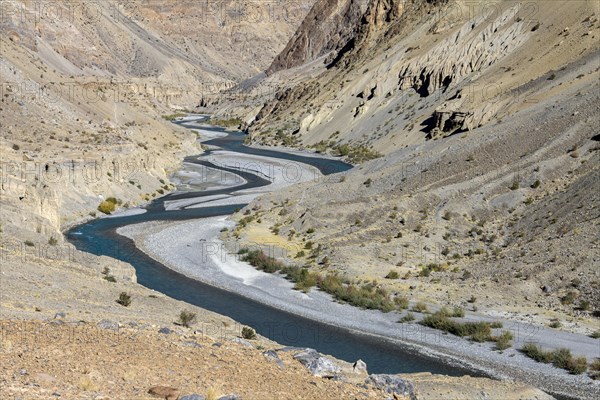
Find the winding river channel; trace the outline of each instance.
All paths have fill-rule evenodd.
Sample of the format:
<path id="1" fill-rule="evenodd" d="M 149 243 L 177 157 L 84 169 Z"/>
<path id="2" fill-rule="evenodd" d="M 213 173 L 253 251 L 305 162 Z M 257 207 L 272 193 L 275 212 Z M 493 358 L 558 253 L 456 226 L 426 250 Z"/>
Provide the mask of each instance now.
<path id="1" fill-rule="evenodd" d="M 165 208 L 165 202 L 170 201 L 231 194 L 237 191 L 265 186 L 271 183 L 265 177 L 246 171 L 235 170 L 211 163 L 206 159 L 212 152 L 208 151 L 200 156 L 186 157 L 185 162 L 235 174 L 242 178 L 239 186 L 198 191 L 186 191 L 180 188 L 175 192 L 153 201 L 145 207 L 145 213 L 96 219 L 71 229 L 67 233 L 68 240 L 80 250 L 98 255 L 106 255 L 131 264 L 136 270 L 138 283 L 171 297 L 232 318 L 240 323 L 255 328 L 258 333 L 283 345 L 314 348 L 321 352 L 351 362 L 361 359 L 366 362 L 371 373 L 396 373 L 429 372 L 457 376 L 477 373 L 419 354 L 412 350 L 380 337 L 355 332 L 302 317 L 187 277 L 166 267 L 137 248 L 133 240 L 116 233 L 118 228 L 150 221 L 186 221 L 218 216 L 226 216 L 245 206 L 243 202 L 212 207 L 179 209 L 170 211 Z M 218 148 L 226 151 L 290 161 L 307 164 L 317 168 L 325 175 L 349 170 L 352 166 L 340 161 L 316 157 L 309 154 L 292 153 L 248 147 L 243 144 L 244 134 L 236 132 L 204 142 L 212 149 Z"/>

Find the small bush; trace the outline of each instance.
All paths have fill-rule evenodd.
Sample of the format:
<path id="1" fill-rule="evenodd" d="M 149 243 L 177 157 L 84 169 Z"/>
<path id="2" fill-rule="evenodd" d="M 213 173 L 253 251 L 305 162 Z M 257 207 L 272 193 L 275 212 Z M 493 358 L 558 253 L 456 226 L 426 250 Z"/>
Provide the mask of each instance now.
<path id="1" fill-rule="evenodd" d="M 583 373 L 587 371 L 588 367 L 587 360 L 585 357 L 575 357 L 577 358 L 572 358 L 568 360 L 564 368 L 572 374 L 574 375 L 578 375 Z"/>
<path id="2" fill-rule="evenodd" d="M 579 310 L 584 311 L 589 311 L 591 307 L 590 302 L 586 300 L 581 300 L 579 304 Z"/>
<path id="3" fill-rule="evenodd" d="M 254 329 L 249 327 L 243 327 L 242 330 L 242 336 L 243 338 L 248 340 L 252 340 L 256 339 L 256 333 Z"/>
<path id="4" fill-rule="evenodd" d="M 185 327 L 190 327 L 196 321 L 197 317 L 196 313 L 185 310 L 184 310 L 180 312 L 178 321 L 180 325 L 184 326 Z"/>
<path id="5" fill-rule="evenodd" d="M 590 371 L 589 375 L 592 379 L 596 380 L 600 380 L 600 358 L 597 358 L 590 366 Z"/>
<path id="6" fill-rule="evenodd" d="M 464 317 L 465 315 L 464 309 L 460 307 L 456 307 L 453 309 L 452 316 L 455 317 Z"/>
<path id="7" fill-rule="evenodd" d="M 26 240 L 24 243 L 25 245 L 29 247 L 33 247 L 35 246 L 34 242 L 30 241 L 31 240 Z"/>
<path id="8" fill-rule="evenodd" d="M 522 347 L 521 351 L 527 356 L 538 362 L 542 362 L 547 363 L 551 362 L 551 357 L 549 352 L 544 352 L 541 347 L 532 343 L 527 343 Z"/>
<path id="9" fill-rule="evenodd" d="M 112 202 L 106 200 L 102 202 L 101 202 L 99 206 L 98 207 L 98 211 L 108 215 L 115 211 L 116 207 L 116 204 Z"/>
<path id="10" fill-rule="evenodd" d="M 486 322 L 468 322 L 462 323 L 449 319 L 447 310 L 442 309 L 442 310 L 433 314 L 426 316 L 420 323 L 425 326 L 435 329 L 441 330 L 461 337 L 470 336 L 473 341 L 479 342 L 483 342 L 492 340 L 491 333 L 491 325 Z"/>
<path id="11" fill-rule="evenodd" d="M 413 308 L 413 311 L 421 313 L 424 313 L 428 312 L 428 306 L 423 302 L 419 302 L 415 304 Z"/>
<path id="12" fill-rule="evenodd" d="M 114 283 L 116 282 L 116 278 L 113 276 L 111 275 L 107 275 L 102 278 L 109 282 Z"/>
<path id="13" fill-rule="evenodd" d="M 58 244 L 58 240 L 52 236 L 51 236 L 48 241 L 48 244 L 52 246 L 54 246 Z"/>
<path id="14" fill-rule="evenodd" d="M 12 147 L 13 150 L 18 151 L 20 148 L 21 147 L 17 144 L 13 144 Z"/>
<path id="15" fill-rule="evenodd" d="M 477 300 L 477 299 L 473 294 L 468 301 L 467 299 L 467 302 L 472 304 L 476 302 Z"/>
<path id="16" fill-rule="evenodd" d="M 594 332 L 589 336 L 592 338 L 596 339 L 600 339 L 600 330 L 598 330 Z"/>
<path id="17" fill-rule="evenodd" d="M 409 301 L 407 297 L 403 296 L 396 296 L 394 299 L 394 303 L 397 305 L 398 309 L 408 309 L 409 305 Z"/>
<path id="18" fill-rule="evenodd" d="M 387 279 L 399 279 L 399 275 L 397 271 L 392 270 L 391 269 L 385 277 Z"/>
<path id="19" fill-rule="evenodd" d="M 571 291 L 561 298 L 561 303 L 564 305 L 569 305 L 573 304 L 578 295 L 576 292 L 572 291 Z"/>
<path id="20" fill-rule="evenodd" d="M 513 336 L 511 332 L 507 331 L 503 331 L 501 335 L 494 337 L 493 338 L 493 339 L 496 343 L 495 348 L 500 351 L 505 350 L 511 347 L 512 345 Z"/>
<path id="21" fill-rule="evenodd" d="M 558 328 L 562 327 L 562 325 L 560 321 L 554 321 L 549 324 L 549 327 L 557 329 Z"/>
<path id="22" fill-rule="evenodd" d="M 128 307 L 131 303 L 131 296 L 125 292 L 121 292 L 118 299 L 115 301 L 119 304 L 123 306 Z"/>
<path id="23" fill-rule="evenodd" d="M 398 322 L 401 323 L 405 323 L 414 321 L 416 319 L 413 313 L 409 312 L 406 315 L 401 318 Z"/>
<path id="24" fill-rule="evenodd" d="M 521 350 L 525 355 L 539 362 L 552 363 L 555 367 L 564 369 L 568 371 L 572 374 L 583 374 L 587 369 L 587 359 L 584 357 L 573 357 L 569 349 L 562 348 L 552 351 L 545 352 L 538 346 L 531 343 L 526 343 Z"/>
<path id="25" fill-rule="evenodd" d="M 243 254 L 242 261 L 247 262 L 258 269 L 269 273 L 273 273 L 281 270 L 284 266 L 282 262 L 271 257 L 266 255 L 262 250 L 254 250 L 250 251 L 246 250 L 246 252 L 238 254 Z"/>

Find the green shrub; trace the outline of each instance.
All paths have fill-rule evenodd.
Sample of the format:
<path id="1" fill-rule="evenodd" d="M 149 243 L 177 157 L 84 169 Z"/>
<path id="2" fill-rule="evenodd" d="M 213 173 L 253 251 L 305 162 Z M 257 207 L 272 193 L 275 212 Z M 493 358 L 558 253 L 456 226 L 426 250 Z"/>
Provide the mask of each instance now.
<path id="1" fill-rule="evenodd" d="M 273 273 L 281 270 L 284 266 L 282 262 L 271 257 L 266 255 L 262 250 L 254 250 L 239 254 L 243 254 L 242 261 L 247 262 L 258 269 L 269 273 Z"/>
<path id="2" fill-rule="evenodd" d="M 472 340 L 479 342 L 489 341 L 492 340 L 491 333 L 491 327 L 489 323 L 485 322 L 468 322 L 462 323 L 452 320 L 447 316 L 448 312 L 443 310 L 441 312 L 437 312 L 427 316 L 420 322 L 423 325 L 435 329 L 441 330 L 461 337 L 470 336 Z"/>
<path id="3" fill-rule="evenodd" d="M 385 277 L 387 279 L 399 279 L 399 275 L 397 271 L 392 270 L 391 269 Z"/>
<path id="4" fill-rule="evenodd" d="M 536 345 L 532 343 L 526 343 L 520 350 L 527 356 L 538 362 L 548 363 L 551 362 L 551 353 L 543 351 L 540 346 Z"/>
<path id="5" fill-rule="evenodd" d="M 53 236 L 51 236 L 48 241 L 48 244 L 52 246 L 54 246 L 58 244 L 58 240 Z"/>
<path id="6" fill-rule="evenodd" d="M 572 358 L 568 360 L 566 365 L 564 369 L 568 371 L 572 374 L 577 375 L 581 374 L 587 371 L 588 367 L 587 360 L 585 357 L 575 357 L 577 358 Z"/>
<path id="7" fill-rule="evenodd" d="M 398 322 L 401 323 L 405 323 L 414 321 L 416 319 L 413 313 L 409 312 L 406 315 L 401 318 Z"/>
<path id="8" fill-rule="evenodd" d="M 114 283 L 116 282 L 116 278 L 113 276 L 111 275 L 107 275 L 102 278 L 109 282 Z"/>
<path id="9" fill-rule="evenodd" d="M 501 351 L 510 348 L 512 345 L 513 336 L 511 332 L 509 331 L 503 331 L 501 335 L 492 338 L 496 343 L 495 349 L 496 347 L 496 349 Z"/>
<path id="10" fill-rule="evenodd" d="M 117 303 L 126 307 L 128 307 L 131 303 L 131 296 L 125 292 L 121 292 L 118 299 L 116 301 Z"/>
<path id="11" fill-rule="evenodd" d="M 98 207 L 98 211 L 108 215 L 115 211 L 116 207 L 116 203 L 111 202 L 107 200 L 102 201 Z"/>
<path id="12" fill-rule="evenodd" d="M 428 306 L 423 302 L 419 302 L 415 304 L 413 308 L 413 311 L 421 313 L 424 313 L 428 312 Z"/>
<path id="13" fill-rule="evenodd" d="M 551 358 L 552 362 L 556 367 L 564 369 L 568 366 L 569 362 L 572 358 L 571 350 L 565 348 L 561 348 L 556 350 L 551 353 Z"/>
<path id="14" fill-rule="evenodd" d="M 180 325 L 184 326 L 185 327 L 189 327 L 194 323 L 195 323 L 197 317 L 196 313 L 185 310 L 184 310 L 180 312 L 178 321 Z"/>
<path id="15" fill-rule="evenodd" d="M 394 302 L 398 308 L 399 309 L 408 309 L 409 305 L 409 301 L 407 297 L 403 296 L 397 296 L 394 298 Z"/>
<path id="16" fill-rule="evenodd" d="M 25 245 L 29 247 L 33 247 L 35 246 L 34 242 L 30 241 L 31 240 L 26 240 L 24 243 Z"/>
<path id="17" fill-rule="evenodd" d="M 600 339 L 600 330 L 597 330 L 593 332 L 590 336 L 592 338 L 596 339 Z"/>
<path id="18" fill-rule="evenodd" d="M 564 305 L 571 305 L 578 296 L 577 292 L 571 291 L 561 298 L 561 303 Z"/>
<path id="19" fill-rule="evenodd" d="M 372 284 L 365 284 L 358 286 L 352 283 L 346 285 L 337 274 L 329 273 L 327 275 L 319 277 L 317 285 L 323 291 L 330 294 L 336 299 L 361 308 L 370 309 L 378 309 L 384 312 L 388 312 L 396 309 L 396 306 L 390 298 L 389 294 L 382 288 L 377 288 Z"/>
<path id="20" fill-rule="evenodd" d="M 476 323 L 473 326 L 473 331 L 470 336 L 473 341 L 478 342 L 484 342 L 492 340 L 491 329 L 490 324 L 482 322 L 484 323 Z M 470 329 L 469 326 L 467 323 L 467 329 Z"/>
<path id="21" fill-rule="evenodd" d="M 464 317 L 465 315 L 464 309 L 460 307 L 454 307 L 452 314 L 453 317 Z"/>
<path id="22" fill-rule="evenodd" d="M 600 378 L 600 358 L 597 358 L 590 366 L 590 372 L 589 376 L 593 379 L 595 380 L 599 380 Z"/>
<path id="23" fill-rule="evenodd" d="M 554 328 L 558 328 L 562 327 L 562 326 L 561 322 L 557 320 L 558 321 L 554 321 L 549 324 L 549 327 Z"/>
<path id="24" fill-rule="evenodd" d="M 536 345 L 531 343 L 527 343 L 523 347 L 521 351 L 529 357 L 539 362 L 552 363 L 555 367 L 564 369 L 568 371 L 572 374 L 581 374 L 587 370 L 587 359 L 584 357 L 573 357 L 569 349 L 562 348 L 546 352 Z"/>
<path id="25" fill-rule="evenodd" d="M 589 311 L 591 306 L 589 301 L 585 300 L 581 300 L 578 308 L 583 311 Z"/>
<path id="26" fill-rule="evenodd" d="M 243 338 L 248 340 L 252 340 L 256 339 L 256 333 L 254 329 L 249 327 L 243 327 L 241 332 Z"/>

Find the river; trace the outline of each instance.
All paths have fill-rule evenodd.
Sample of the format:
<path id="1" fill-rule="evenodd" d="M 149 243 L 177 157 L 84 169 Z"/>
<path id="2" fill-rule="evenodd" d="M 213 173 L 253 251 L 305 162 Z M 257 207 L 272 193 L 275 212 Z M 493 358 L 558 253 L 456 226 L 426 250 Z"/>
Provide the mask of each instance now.
<path id="1" fill-rule="evenodd" d="M 479 374 L 441 360 L 428 357 L 383 338 L 355 332 L 308 319 L 203 283 L 180 274 L 166 267 L 137 248 L 132 240 L 116 233 L 117 228 L 149 221 L 179 221 L 229 215 L 246 205 L 242 203 L 208 208 L 196 208 L 166 211 L 164 205 L 165 201 L 228 194 L 244 188 L 255 188 L 269 184 L 268 180 L 255 174 L 237 170 L 229 170 L 245 180 L 243 186 L 207 190 L 200 192 L 179 190 L 155 200 L 145 207 L 146 213 L 96 219 L 70 229 L 66 234 L 67 239 L 79 250 L 98 255 L 104 255 L 129 263 L 135 268 L 139 284 L 171 297 L 232 318 L 242 324 L 253 327 L 258 333 L 283 345 L 314 348 L 320 352 L 351 362 L 361 359 L 367 363 L 370 373 L 403 373 L 426 372 L 456 376 L 467 374 L 475 376 Z M 325 175 L 349 170 L 352 166 L 337 160 L 316 157 L 309 154 L 290 153 L 249 147 L 243 144 L 244 135 L 238 131 L 203 143 L 229 151 L 281 159 L 308 164 L 317 168 Z M 187 157 L 185 161 L 216 169 L 227 170 L 221 166 L 214 165 L 203 159 L 210 155 L 209 151 L 200 156 Z"/>

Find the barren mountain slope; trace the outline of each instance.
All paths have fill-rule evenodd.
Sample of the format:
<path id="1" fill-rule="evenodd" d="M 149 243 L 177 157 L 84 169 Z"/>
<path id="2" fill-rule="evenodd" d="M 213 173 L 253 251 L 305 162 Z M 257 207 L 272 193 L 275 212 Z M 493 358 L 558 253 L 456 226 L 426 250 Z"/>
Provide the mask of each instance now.
<path id="1" fill-rule="evenodd" d="M 588 334 L 598 326 L 592 315 L 600 309 L 598 262 L 599 213 L 598 208 L 598 142 L 597 121 L 599 98 L 598 5 L 593 2 L 535 2 L 535 13 L 517 7 L 517 2 L 501 2 L 499 12 L 481 9 L 471 17 L 440 13 L 460 7 L 462 3 L 396 2 L 371 1 L 353 45 L 320 75 L 294 87 L 265 106 L 250 129 L 255 142 L 315 145 L 318 150 L 344 154 L 354 161 L 364 161 L 382 152 L 386 156 L 363 164 L 346 174 L 265 197 L 247 207 L 262 220 L 239 230 L 244 243 L 277 243 L 272 232 L 289 239 L 290 262 L 309 265 L 315 270 L 339 272 L 351 280 L 372 281 L 395 292 L 409 293 L 413 299 L 478 309 L 482 312 L 546 324 L 557 317 L 566 328 Z M 296 253 L 310 241 L 316 250 Z M 383 279 L 391 270 L 403 279 Z M 478 299 L 474 305 L 467 302 L 472 297 Z"/>
<path id="2" fill-rule="evenodd" d="M 474 128 L 503 118 L 561 90 L 551 82 L 567 64 L 570 72 L 578 68 L 577 61 L 586 58 L 592 62 L 598 47 L 598 3 L 586 1 L 564 2 L 529 2 L 526 7 L 512 1 L 496 2 L 493 7 L 476 7 L 460 2 L 414 0 L 406 2 L 371 1 L 364 15 L 346 23 L 358 25 L 353 36 L 339 52 L 318 60 L 322 65 L 322 73 L 281 92 L 259 112 L 249 129 L 257 142 L 274 143 L 297 141 L 305 145 L 315 145 L 322 150 L 345 144 L 355 147 L 363 145 L 385 153 L 432 138 Z M 289 58 L 291 54 L 285 51 L 278 58 Z"/>
<path id="3" fill-rule="evenodd" d="M 174 113 L 170 109 L 194 108 L 202 97 L 217 96 L 222 89 L 267 67 L 277 52 L 281 50 L 310 6 L 311 0 L 290 4 L 246 3 L 241 5 L 234 2 L 146 1 L 88 2 L 78 0 L 49 3 L 14 1 L 2 3 L 0 76 L 2 81 L 0 110 L 2 134 L 3 184 L 2 192 L 3 216 L 13 223 L 4 231 L 21 230 L 50 237 L 63 224 L 78 220 L 94 210 L 102 200 L 113 196 L 129 206 L 150 199 L 171 188 L 165 182 L 167 172 L 178 165 L 183 155 L 199 151 L 194 144 L 194 134 L 178 129 L 160 116 Z"/>
<path id="4" fill-rule="evenodd" d="M 3 318 L 28 319 L 52 318 L 57 312 L 64 312 L 68 321 L 96 322 L 105 318 L 125 323 L 133 318 L 149 323 L 171 325 L 180 310 L 188 307 L 207 321 L 226 322 L 230 319 L 169 299 L 137 285 L 133 267 L 108 258 L 79 253 L 64 241 L 61 231 L 70 225 L 102 215 L 98 208 L 109 199 L 114 200 L 116 209 L 122 209 L 149 201 L 173 189 L 167 178 L 180 164 L 185 155 L 201 153 L 195 134 L 170 123 L 173 111 L 195 106 L 205 90 L 216 94 L 221 85 L 249 76 L 267 67 L 275 54 L 283 48 L 308 3 L 296 2 L 283 18 L 280 10 L 264 23 L 248 21 L 249 15 L 233 2 L 220 2 L 217 9 L 208 11 L 189 1 L 113 2 L 60 1 L 55 2 L 3 1 L 0 25 L 0 146 L 2 179 L 0 194 L 0 250 L 2 254 L 0 310 Z M 129 292 L 140 307 L 133 311 L 114 302 L 122 291 Z M 246 52 L 234 37 L 241 32 L 247 40 L 260 35 L 259 44 Z M 252 58 L 247 62 L 231 63 L 231 53 Z M 256 3 L 264 12 L 267 3 Z M 205 82 L 214 82 L 216 86 L 206 87 Z"/>

